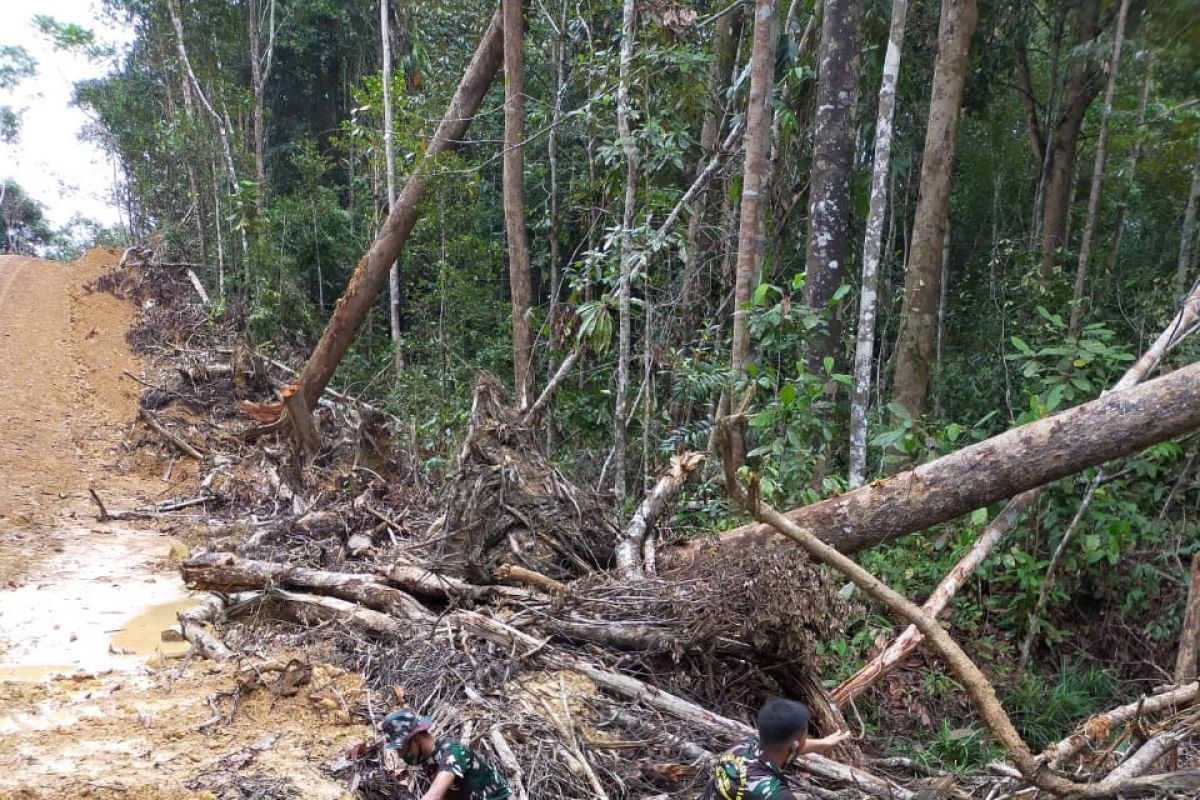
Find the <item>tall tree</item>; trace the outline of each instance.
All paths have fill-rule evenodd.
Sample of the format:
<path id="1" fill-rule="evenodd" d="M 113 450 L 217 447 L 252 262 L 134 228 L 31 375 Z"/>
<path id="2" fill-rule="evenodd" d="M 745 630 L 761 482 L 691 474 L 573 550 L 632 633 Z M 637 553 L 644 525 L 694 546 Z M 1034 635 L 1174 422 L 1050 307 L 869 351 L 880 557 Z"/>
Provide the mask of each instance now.
<path id="1" fill-rule="evenodd" d="M 533 359 L 532 335 L 527 316 L 531 303 L 530 258 L 524 206 L 524 100 L 523 63 L 524 27 L 523 0 L 502 0 L 504 38 L 505 91 L 503 177 L 503 204 L 507 236 L 512 316 L 512 334 L 516 407 L 522 410 L 528 409 L 534 400 Z"/>
<path id="2" fill-rule="evenodd" d="M 1197 146 L 1193 168 L 1193 175 L 1185 212 L 1181 233 L 1180 244 L 1174 286 L 1177 295 L 1182 295 L 1187 283 L 1187 278 L 1191 263 L 1192 248 L 1196 237 L 1197 207 L 1200 200 L 1200 134 L 1197 138 Z"/>
<path id="3" fill-rule="evenodd" d="M 422 211 L 420 204 L 425 195 L 428 173 L 436 156 L 456 147 L 463 137 L 503 61 L 503 45 L 500 12 L 496 11 L 441 120 L 399 197 L 395 208 L 389 216 L 367 254 L 360 260 L 320 339 L 311 353 L 299 378 L 300 392 L 305 408 L 313 409 L 369 311 L 384 282 L 397 255 L 408 239 Z"/>
<path id="4" fill-rule="evenodd" d="M 720 142 L 720 134 L 726 111 L 725 92 L 730 76 L 741 31 L 741 15 L 734 10 L 721 15 L 716 23 L 713 41 L 713 51 L 708 70 L 705 95 L 706 105 L 700 136 L 701 157 L 697 167 L 697 174 L 701 173 Z M 685 251 L 689 266 L 695 266 L 701 251 L 701 233 L 708 206 L 709 191 L 706 187 L 697 195 L 689 222 Z"/>
<path id="5" fill-rule="evenodd" d="M 238 184 L 237 172 L 230 142 L 230 127 L 224 117 L 216 111 L 204 92 L 192 66 L 186 46 L 181 16 L 175 0 L 167 0 L 167 7 L 175 35 L 177 51 L 188 78 L 202 105 L 212 119 L 219 138 L 229 184 L 235 191 Z M 243 259 L 247 261 L 249 254 L 249 244 L 245 226 L 238 225 Z M 217 225 L 221 224 L 218 216 Z"/>
<path id="6" fill-rule="evenodd" d="M 745 139 L 745 154 L 741 198 L 741 207 L 735 278 L 734 305 L 730 362 L 731 372 L 736 376 L 744 375 L 750 354 L 748 315 L 753 286 L 757 282 L 763 244 L 765 176 L 770 146 L 771 117 L 769 102 L 772 89 L 777 31 L 777 8 L 774 0 L 756 0 L 750 68 L 750 82 Z M 739 466 L 744 457 L 744 444 L 739 434 L 734 445 L 733 457 Z"/>
<path id="7" fill-rule="evenodd" d="M 380 0 L 380 30 L 382 61 L 382 83 L 384 122 L 383 141 L 384 145 L 388 210 L 389 216 L 395 208 L 395 165 L 392 78 L 392 48 L 390 38 L 390 16 L 388 12 L 389 0 Z M 389 321 L 391 338 L 395 350 L 394 361 L 397 371 L 401 371 L 403 366 L 403 351 L 400 343 L 401 333 L 401 318 L 400 275 L 398 259 L 392 263 L 389 272 Z"/>
<path id="8" fill-rule="evenodd" d="M 1103 185 L 1110 117 L 1112 113 L 1126 22 L 1131 0 L 1121 0 L 1108 69 L 1108 78 L 1105 93 L 1104 104 L 1097 141 L 1088 204 L 1078 257 L 1069 327 L 1069 334 L 1074 337 L 1079 331 L 1083 301 L 1091 250 L 1099 208 L 1101 191 Z"/>
<path id="9" fill-rule="evenodd" d="M 948 223 L 950 189 L 970 42 L 979 17 L 975 0 L 943 0 L 938 37 L 938 49 L 932 83 L 929 117 L 924 147 L 919 195 L 913 226 L 913 234 L 905 280 L 905 290 L 895 378 L 894 398 L 913 418 L 922 414 L 930 378 L 930 366 L 937 326 L 937 309 L 940 293 L 942 252 Z"/>
<path id="10" fill-rule="evenodd" d="M 1145 53 L 1146 64 L 1141 89 L 1135 127 L 1127 165 L 1123 179 L 1125 186 L 1125 195 L 1120 205 L 1108 258 L 1108 273 L 1112 274 L 1118 261 L 1127 216 L 1129 209 L 1129 192 L 1133 188 L 1142 149 L 1146 112 L 1152 81 L 1154 61 L 1153 54 Z"/>
<path id="11" fill-rule="evenodd" d="M 1070 208 L 1070 198 L 1078 144 L 1083 122 L 1087 111 L 1100 89 L 1097 70 L 1086 52 L 1087 47 L 1102 31 L 1100 16 L 1101 0 L 1080 0 L 1076 8 L 1075 52 L 1062 95 L 1061 115 L 1056 119 L 1047 119 L 1045 133 L 1034 129 L 1030 135 L 1040 141 L 1034 147 L 1045 163 L 1039 270 L 1043 279 L 1049 278 L 1057 261 L 1057 252 L 1065 246 Z"/>
<path id="12" fill-rule="evenodd" d="M 863 0 L 826 0 L 822 24 L 812 161 L 809 186 L 809 214 L 806 250 L 804 302 L 817 312 L 825 312 L 843 281 L 850 212 L 850 188 L 855 140 L 854 122 L 858 96 L 860 46 L 863 11 Z M 809 346 L 808 369 L 812 374 L 820 374 L 825 357 L 836 357 L 840 335 L 840 315 L 835 312 L 829 314 L 826 322 L 814 332 Z"/>
<path id="13" fill-rule="evenodd" d="M 276 0 L 267 0 L 266 18 L 267 38 L 265 45 L 262 40 L 263 22 L 258 0 L 248 0 L 248 21 L 249 31 L 251 76 L 253 96 L 253 139 L 256 180 L 256 205 L 259 216 L 263 213 L 267 188 L 265 166 L 265 92 L 272 68 L 275 45 L 276 26 L 275 22 Z"/>
<path id="14" fill-rule="evenodd" d="M 630 347 L 630 297 L 633 266 L 636 256 L 633 249 L 638 152 L 630 127 L 630 90 L 633 50 L 637 29 L 636 0 L 624 0 L 623 7 L 617 102 L 617 129 L 626 157 L 626 174 L 623 215 L 620 236 L 620 259 L 618 293 L 619 336 L 616 393 L 614 420 L 614 493 L 618 509 L 623 511 L 626 494 L 626 444 Z"/>
<path id="15" fill-rule="evenodd" d="M 907 0 L 893 0 L 889 36 L 880 86 L 870 201 L 863 247 L 863 272 L 856 343 L 853 392 L 851 410 L 849 481 L 851 488 L 861 485 L 865 478 L 867 431 L 867 414 L 871 385 L 879 267 L 882 249 L 883 225 L 888 202 L 888 181 L 891 153 L 896 92 L 907 14 Z"/>

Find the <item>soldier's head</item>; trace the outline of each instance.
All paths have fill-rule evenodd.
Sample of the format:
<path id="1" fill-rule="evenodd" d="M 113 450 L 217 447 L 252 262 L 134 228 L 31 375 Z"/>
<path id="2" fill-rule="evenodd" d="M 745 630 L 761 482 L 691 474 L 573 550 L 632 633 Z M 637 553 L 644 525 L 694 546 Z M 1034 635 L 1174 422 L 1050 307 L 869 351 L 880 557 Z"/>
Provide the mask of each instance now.
<path id="1" fill-rule="evenodd" d="M 808 706 L 801 702 L 782 699 L 773 699 L 765 704 L 760 710 L 758 716 L 758 730 L 760 745 L 767 756 L 776 763 L 782 764 L 794 749 L 805 742 L 811 713 Z"/>
<path id="2" fill-rule="evenodd" d="M 429 732 L 432 722 L 428 717 L 420 716 L 410 709 L 401 709 L 390 714 L 383 720 L 380 726 L 387 740 L 386 749 L 397 751 L 405 762 L 411 765 L 419 763 L 430 755 L 433 749 L 432 736 Z"/>

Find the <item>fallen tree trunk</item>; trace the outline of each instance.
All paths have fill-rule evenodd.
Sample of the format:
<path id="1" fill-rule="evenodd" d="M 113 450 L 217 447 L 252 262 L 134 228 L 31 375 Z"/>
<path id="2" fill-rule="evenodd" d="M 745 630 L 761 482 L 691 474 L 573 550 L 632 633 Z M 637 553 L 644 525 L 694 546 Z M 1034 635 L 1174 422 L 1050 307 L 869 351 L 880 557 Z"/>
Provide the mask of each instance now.
<path id="1" fill-rule="evenodd" d="M 308 409 L 313 408 L 366 316 L 388 276 L 392 264 L 405 244 L 421 213 L 420 204 L 424 196 L 429 167 L 437 156 L 457 146 L 466 132 L 503 61 L 503 40 L 500 13 L 497 9 L 437 129 L 369 251 L 359 262 L 321 338 L 307 361 L 299 380 L 301 394 Z"/>
<path id="2" fill-rule="evenodd" d="M 1016 522 L 1036 502 L 1045 486 L 1032 489 L 1010 500 L 989 523 L 969 551 L 938 585 L 922 607 L 928 613 L 936 617 L 944 611 L 953 597 Z M 1154 341 L 1113 387 L 1112 392 L 1129 389 L 1143 381 L 1158 364 L 1163 356 L 1186 336 L 1200 317 L 1200 285 L 1183 302 L 1175 316 Z M 833 691 L 832 697 L 839 706 L 845 705 L 903 661 L 905 657 L 919 646 L 924 637 L 915 626 L 910 625 L 875 657 Z M 1094 480 L 1090 498 L 1103 477 L 1102 469 Z M 1176 678 L 1176 683 L 1183 684 L 1196 676 L 1192 675 L 1184 679 Z"/>
<path id="3" fill-rule="evenodd" d="M 185 581 L 200 588 L 227 593 L 276 587 L 313 591 L 365 606 L 408 621 L 422 621 L 430 618 L 430 613 L 419 603 L 406 593 L 378 582 L 373 575 L 331 572 L 277 563 L 244 559 L 229 553 L 205 553 L 189 560 L 180 567 Z"/>
<path id="4" fill-rule="evenodd" d="M 1200 362 L 1133 388 L 1113 392 L 1091 402 L 1004 433 L 899 474 L 827 500 L 786 512 L 783 516 L 841 552 L 850 553 L 944 522 L 989 504 L 1180 435 L 1200 427 Z M 771 526 L 759 523 L 743 526 L 721 534 L 719 550 L 729 547 L 746 548 L 773 534 Z M 692 544 L 678 550 L 698 547 Z"/>
<path id="5" fill-rule="evenodd" d="M 369 609 L 352 602 L 333 597 L 289 592 L 280 589 L 264 593 L 239 606 L 240 613 L 268 611 L 272 617 L 309 626 L 314 622 L 337 622 L 364 634 L 402 638 L 413 634 L 412 625 L 389 614 Z"/>

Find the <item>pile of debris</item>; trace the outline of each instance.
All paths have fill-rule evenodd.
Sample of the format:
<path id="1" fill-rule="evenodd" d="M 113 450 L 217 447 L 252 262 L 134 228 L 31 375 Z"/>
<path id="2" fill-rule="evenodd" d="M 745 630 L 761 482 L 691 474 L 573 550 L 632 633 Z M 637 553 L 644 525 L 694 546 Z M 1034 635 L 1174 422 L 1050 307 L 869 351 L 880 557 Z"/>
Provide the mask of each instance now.
<path id="1" fill-rule="evenodd" d="M 225 660 L 286 635 L 289 644 L 314 643 L 339 665 L 362 673 L 372 693 L 345 711 L 374 723 L 399 703 L 433 716 L 438 734 L 468 742 L 505 770 L 519 798 L 695 797 L 711 758 L 751 730 L 746 723 L 763 701 L 778 694 L 810 701 L 821 734 L 845 724 L 822 684 L 816 643 L 835 637 L 853 613 L 832 575 L 789 544 L 722 550 L 720 557 L 675 558 L 656 571 L 651 546 L 644 575 L 633 579 L 612 567 L 624 532 L 603 499 L 570 481 L 542 451 L 527 418 L 509 408 L 501 383 L 486 375 L 477 384 L 470 428 L 440 506 L 418 476 L 412 455 L 387 446 L 399 421 L 341 395 L 316 409 L 322 447 L 312 456 L 285 437 L 254 435 L 258 424 L 237 409 L 242 401 L 262 406 L 277 400 L 291 378 L 284 364 L 232 343 L 207 316 L 192 336 L 178 337 L 187 326 L 138 328 L 133 340 L 154 363 L 142 401 L 147 439 L 167 459 L 195 460 L 200 494 L 151 508 L 109 513 L 161 515 L 185 508 L 198 552 L 181 566 L 186 581 L 212 598 L 183 622 L 183 633 L 207 656 Z M 956 779 L 903 759 L 872 760 L 856 747 L 837 753 L 842 762 L 811 755 L 801 759 L 796 786 L 819 798 L 1003 797 L 1029 788 L 1024 778 L 1000 764 L 994 776 Z M 1101 772 L 1110 768 L 1119 725 L 1178 741 L 1196 725 L 1196 683 L 1148 699 L 1130 714 L 1118 709 L 1045 754 L 1048 767 L 1077 761 Z M 364 798 L 414 797 L 413 789 L 383 769 L 379 740 L 352 746 L 328 769 Z M 186 275 L 168 274 L 143 283 L 126 275 L 111 282 L 156 314 L 178 315 Z M 1078 756 L 1088 748 L 1106 755 L 1098 762 Z M 1147 790 L 1164 791 L 1161 776 Z"/>

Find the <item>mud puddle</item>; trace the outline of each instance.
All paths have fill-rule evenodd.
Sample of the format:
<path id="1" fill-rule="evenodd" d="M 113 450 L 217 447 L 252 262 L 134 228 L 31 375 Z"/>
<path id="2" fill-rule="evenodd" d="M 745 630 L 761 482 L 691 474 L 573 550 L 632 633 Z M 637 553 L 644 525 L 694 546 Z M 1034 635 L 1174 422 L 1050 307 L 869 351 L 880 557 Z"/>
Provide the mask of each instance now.
<path id="1" fill-rule="evenodd" d="M 0 680 L 39 680 L 62 674 L 136 670 L 148 661 L 159 662 L 187 653 L 187 642 L 164 641 L 162 632 L 176 625 L 175 614 L 191 605 L 188 592 L 176 572 L 162 565 L 169 557 L 171 540 L 155 532 L 99 524 L 87 527 L 73 527 L 55 532 L 64 550 L 39 566 L 20 587 L 0 593 Z"/>

